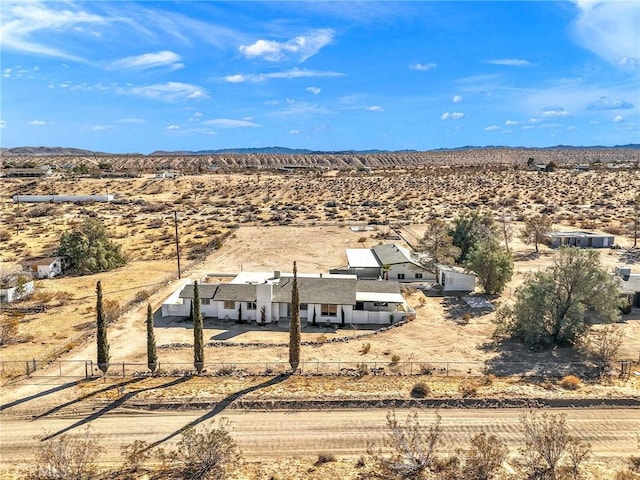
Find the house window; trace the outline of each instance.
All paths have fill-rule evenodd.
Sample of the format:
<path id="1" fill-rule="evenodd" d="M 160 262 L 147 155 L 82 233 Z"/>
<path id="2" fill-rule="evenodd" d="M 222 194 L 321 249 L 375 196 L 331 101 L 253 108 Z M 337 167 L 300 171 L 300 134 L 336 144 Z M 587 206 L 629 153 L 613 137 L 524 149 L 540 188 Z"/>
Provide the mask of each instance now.
<path id="1" fill-rule="evenodd" d="M 322 304 L 321 307 L 321 315 L 324 316 L 337 316 L 337 305 L 327 304 Z"/>
<path id="2" fill-rule="evenodd" d="M 416 273 L 415 276 L 416 279 L 421 279 L 423 278 L 423 274 L 421 273 Z"/>
<path id="3" fill-rule="evenodd" d="M 247 302 L 247 310 L 255 310 L 257 309 L 256 302 Z"/>
<path id="4" fill-rule="evenodd" d="M 224 301 L 224 309 L 234 310 L 236 308 L 235 303 L 235 301 Z"/>
<path id="5" fill-rule="evenodd" d="M 397 277 L 398 281 L 399 280 L 405 279 L 405 274 L 398 274 Z"/>
<path id="6" fill-rule="evenodd" d="M 308 304 L 304 303 L 301 303 L 299 307 L 300 311 L 307 311 L 308 309 Z"/>
<path id="7" fill-rule="evenodd" d="M 201 300 L 200 298 L 200 303 L 203 305 L 210 305 L 210 299 L 206 298 L 202 298 Z"/>
<path id="8" fill-rule="evenodd" d="M 360 311 L 364 310 L 364 302 L 356 302 L 355 309 L 356 310 Z"/>

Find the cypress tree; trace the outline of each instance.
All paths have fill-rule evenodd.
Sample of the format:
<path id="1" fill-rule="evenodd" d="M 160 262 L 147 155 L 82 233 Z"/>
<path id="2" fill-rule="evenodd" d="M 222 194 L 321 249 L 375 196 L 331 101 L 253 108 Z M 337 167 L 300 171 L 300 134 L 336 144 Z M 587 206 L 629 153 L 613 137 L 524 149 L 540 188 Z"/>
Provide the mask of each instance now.
<path id="1" fill-rule="evenodd" d="M 301 336 L 299 291 L 298 293 L 296 261 L 293 265 L 293 280 L 291 305 L 290 328 L 289 360 L 293 373 L 297 370 L 300 360 Z"/>
<path id="2" fill-rule="evenodd" d="M 105 375 L 109 367 L 109 345 L 107 339 L 107 327 L 106 320 L 104 315 L 101 282 L 97 281 L 96 292 L 97 298 L 96 305 L 97 327 L 97 362 L 99 368 Z"/>
<path id="3" fill-rule="evenodd" d="M 157 365 L 157 359 L 156 344 L 154 332 L 153 321 L 153 315 L 151 306 L 148 302 L 147 311 L 146 325 L 147 329 L 147 349 L 148 367 L 151 372 L 155 372 Z"/>
<path id="4" fill-rule="evenodd" d="M 194 297 L 192 303 L 192 317 L 194 333 L 194 366 L 196 369 L 198 374 L 201 374 L 204 367 L 203 333 L 203 320 L 200 313 L 200 303 L 198 287 L 198 282 L 194 281 Z"/>

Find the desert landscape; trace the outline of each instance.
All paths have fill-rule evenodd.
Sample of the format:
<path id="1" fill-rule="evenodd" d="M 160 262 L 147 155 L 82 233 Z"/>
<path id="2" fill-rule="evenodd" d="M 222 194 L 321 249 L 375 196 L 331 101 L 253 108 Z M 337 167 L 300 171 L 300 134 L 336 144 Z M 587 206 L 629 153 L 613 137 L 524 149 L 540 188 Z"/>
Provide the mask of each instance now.
<path id="1" fill-rule="evenodd" d="M 599 250 L 601 263 L 609 271 L 622 264 L 640 269 L 640 255 L 628 228 L 640 182 L 640 172 L 628 150 L 572 151 L 570 155 L 543 156 L 539 150 L 502 153 L 492 150 L 452 156 L 451 152 L 368 156 L 355 163 L 352 156 L 326 159 L 311 157 L 300 166 L 327 167 L 283 173 L 272 169 L 300 161 L 297 157 L 215 159 L 218 171 L 161 179 L 148 172 L 137 178 L 91 178 L 71 176 L 61 171 L 48 178 L 4 178 L 0 180 L 0 234 L 3 246 L 0 258 L 2 271 L 17 270 L 22 259 L 54 253 L 62 233 L 74 229 L 88 216 L 102 221 L 129 261 L 126 265 L 104 273 L 37 280 L 34 294 L 20 305 L 43 307 L 44 313 L 0 313 L 3 319 L 18 319 L 16 340 L 1 346 L 3 422 L 55 411 L 51 418 L 73 419 L 118 401 L 120 407 L 138 410 L 161 404 L 213 405 L 241 391 L 236 407 L 293 401 L 313 410 L 310 402 L 411 400 L 411 387 L 420 380 L 430 385 L 429 398 L 443 400 L 477 399 L 575 401 L 638 398 L 640 378 L 617 379 L 619 361 L 631 361 L 633 373 L 639 371 L 640 312 L 634 308 L 619 325 L 624 337 L 611 376 L 604 381 L 589 373 L 588 360 L 577 350 L 529 351 L 516 344 L 497 346 L 493 339 L 495 310 L 472 310 L 457 297 L 427 297 L 416 284 L 403 285 L 403 294 L 416 313 L 414 319 L 380 333 L 370 327 L 327 328 L 306 326 L 302 332 L 301 373 L 261 388 L 252 388 L 287 370 L 289 331 L 284 327 L 253 328 L 224 320 L 204 319 L 206 374 L 193 377 L 193 328 L 187 321 L 159 316 L 160 304 L 181 284 L 177 277 L 175 230 L 177 224 L 183 278 L 199 279 L 208 274 L 247 271 L 290 271 L 295 260 L 300 272 L 324 272 L 346 266 L 345 248 L 369 248 L 382 242 L 417 247 L 431 219 L 450 220 L 469 208 L 489 211 L 504 226 L 515 263 L 515 274 L 501 296 L 487 296 L 495 308 L 511 300 L 528 275 L 552 265 L 554 250 L 542 244 L 538 253 L 518 237 L 525 217 L 540 213 L 552 219 L 555 228 L 615 234 L 617 248 Z M 244 478 L 267 478 L 267 470 L 281 478 L 322 478 L 332 474 L 356 479 L 353 459 L 365 453 L 335 448 L 340 461 L 309 471 L 320 451 L 331 450 L 330 444 L 304 454 L 297 451 L 274 453 L 279 467 L 266 466 L 267 458 L 249 455 Z M 95 285 L 100 279 L 110 319 L 109 336 L 112 369 L 104 379 L 85 381 L 33 401 L 15 401 L 49 389 L 49 383 L 86 375 L 85 360 L 95 362 Z M 599 433 L 591 440 L 599 445 L 589 471 L 590 479 L 607 478 L 637 449 L 632 441 L 608 446 Z M 148 301 L 155 313 L 155 329 L 161 377 L 140 376 L 146 369 L 145 310 Z M 119 169 L 149 169 L 154 164 L 188 171 L 196 164 L 179 157 L 108 158 Z M 113 193 L 111 203 L 14 203 L 13 195 L 84 195 Z M 87 157 L 9 157 L 10 161 L 55 165 L 88 162 Z M 543 162 L 555 160 L 561 168 L 551 172 L 531 171 L 525 161 L 533 156 Z M 577 373 L 581 382 L 570 390 L 560 380 L 568 373 Z M 571 161 L 592 162 L 589 171 L 577 171 Z M 37 367 L 31 378 L 24 378 L 25 361 Z M 163 386 L 186 373 L 188 377 L 173 386 Z M 127 384 L 124 395 L 114 396 L 115 388 Z M 612 159 L 632 167 L 610 168 Z M 265 168 L 237 169 L 255 164 Z M 91 376 L 101 373 L 92 365 Z M 371 374 L 380 367 L 385 375 Z"/>

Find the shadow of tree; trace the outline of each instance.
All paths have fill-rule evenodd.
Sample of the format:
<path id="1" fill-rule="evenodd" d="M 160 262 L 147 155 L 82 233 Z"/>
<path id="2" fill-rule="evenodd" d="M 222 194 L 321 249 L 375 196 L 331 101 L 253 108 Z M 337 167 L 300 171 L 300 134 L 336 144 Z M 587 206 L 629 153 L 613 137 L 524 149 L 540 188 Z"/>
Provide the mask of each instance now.
<path id="1" fill-rule="evenodd" d="M 85 400 L 98 395 L 99 394 L 124 387 L 124 386 L 133 384 L 139 382 L 145 378 L 135 378 L 130 380 L 111 385 L 107 387 L 89 393 L 81 397 L 76 398 L 72 400 L 52 408 L 45 412 L 33 417 L 32 420 L 36 420 L 55 413 L 67 407 Z"/>
<path id="2" fill-rule="evenodd" d="M 13 407 L 20 404 L 52 394 L 80 384 L 82 380 L 66 383 L 62 385 L 57 386 L 48 390 L 19 399 L 13 401 L 6 404 L 0 405 L 0 411 Z"/>
<path id="3" fill-rule="evenodd" d="M 184 376 L 164 384 L 140 389 L 126 393 L 121 397 L 102 408 L 98 411 L 79 421 L 54 433 L 48 435 L 42 438 L 41 441 L 46 441 L 56 437 L 99 418 L 110 411 L 120 407 L 128 400 L 143 392 L 152 390 L 170 387 L 184 382 L 190 379 L 191 377 Z"/>
<path id="4" fill-rule="evenodd" d="M 182 433 L 188 429 L 196 426 L 203 422 L 212 418 L 219 414 L 235 401 L 243 396 L 255 391 L 280 383 L 290 377 L 290 373 L 285 374 L 281 374 L 257 385 L 251 386 L 233 393 L 229 395 L 219 402 L 216 405 L 212 410 L 182 427 L 176 431 L 171 433 L 163 438 L 150 444 L 145 450 L 149 450 L 160 445 L 165 442 Z"/>

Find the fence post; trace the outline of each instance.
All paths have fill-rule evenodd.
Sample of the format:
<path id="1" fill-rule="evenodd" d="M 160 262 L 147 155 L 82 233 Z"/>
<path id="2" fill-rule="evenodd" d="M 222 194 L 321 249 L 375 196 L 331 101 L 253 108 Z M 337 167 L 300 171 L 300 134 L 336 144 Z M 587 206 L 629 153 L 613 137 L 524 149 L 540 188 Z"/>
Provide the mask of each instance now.
<path id="1" fill-rule="evenodd" d="M 409 363 L 410 367 L 410 375 L 414 374 L 413 373 L 413 368 L 412 370 L 413 362 L 411 362 Z"/>
<path id="2" fill-rule="evenodd" d="M 33 368 L 33 372 L 37 371 L 36 370 L 36 362 L 35 358 L 32 358 Z"/>
<path id="3" fill-rule="evenodd" d="M 87 380 L 89 379 L 88 370 L 88 363 L 90 362 L 86 361 L 84 362 L 85 364 L 85 380 Z"/>
<path id="4" fill-rule="evenodd" d="M 61 361 L 60 360 L 58 361 L 59 367 L 59 377 L 62 377 L 61 365 Z"/>
<path id="5" fill-rule="evenodd" d="M 449 375 L 449 362 L 447 362 L 446 365 L 446 377 L 450 376 Z"/>
<path id="6" fill-rule="evenodd" d="M 29 361 L 25 361 L 26 367 L 26 374 L 28 378 L 30 375 L 30 366 Z"/>
<path id="7" fill-rule="evenodd" d="M 125 364 L 123 360 L 122 367 L 122 376 L 124 379 L 125 375 Z"/>

